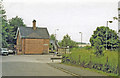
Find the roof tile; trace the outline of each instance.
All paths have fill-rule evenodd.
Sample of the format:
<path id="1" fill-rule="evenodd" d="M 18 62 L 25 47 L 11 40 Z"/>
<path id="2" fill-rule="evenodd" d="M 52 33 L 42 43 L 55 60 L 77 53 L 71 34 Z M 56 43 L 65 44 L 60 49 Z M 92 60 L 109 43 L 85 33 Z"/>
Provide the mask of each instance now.
<path id="1" fill-rule="evenodd" d="M 19 27 L 19 30 L 22 38 L 37 38 L 48 39 L 49 38 L 49 34 L 47 28 L 43 28 L 37 27 L 36 31 L 35 29 L 34 31 L 32 27 Z"/>

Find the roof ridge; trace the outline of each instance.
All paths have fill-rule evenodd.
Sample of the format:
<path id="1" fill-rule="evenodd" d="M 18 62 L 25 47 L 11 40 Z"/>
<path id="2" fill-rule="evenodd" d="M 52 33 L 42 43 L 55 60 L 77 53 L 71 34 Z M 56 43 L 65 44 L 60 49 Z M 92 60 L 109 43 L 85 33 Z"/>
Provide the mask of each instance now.
<path id="1" fill-rule="evenodd" d="M 48 28 L 46 27 L 35 27 L 38 28 Z M 27 28 L 33 28 L 31 27 L 24 27 Z M 19 26 L 22 27 L 24 26 Z"/>

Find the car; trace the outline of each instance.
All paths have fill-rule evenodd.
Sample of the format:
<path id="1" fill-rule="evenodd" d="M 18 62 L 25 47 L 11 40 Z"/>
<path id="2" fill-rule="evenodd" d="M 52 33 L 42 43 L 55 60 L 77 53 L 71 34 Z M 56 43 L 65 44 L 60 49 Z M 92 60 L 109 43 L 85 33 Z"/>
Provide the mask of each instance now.
<path id="1" fill-rule="evenodd" d="M 0 50 L 0 54 L 6 56 L 10 55 L 9 54 L 8 50 L 6 49 L 8 48 L 1 48 Z"/>
<path id="2" fill-rule="evenodd" d="M 13 54 L 13 50 L 8 50 L 9 54 Z"/>
<path id="3" fill-rule="evenodd" d="M 9 54 L 14 54 L 15 55 L 16 54 L 16 50 L 14 49 L 10 50 L 12 49 L 10 49 L 8 50 Z"/>
<path id="4" fill-rule="evenodd" d="M 13 53 L 15 56 L 16 52 L 16 49 L 13 49 Z"/>

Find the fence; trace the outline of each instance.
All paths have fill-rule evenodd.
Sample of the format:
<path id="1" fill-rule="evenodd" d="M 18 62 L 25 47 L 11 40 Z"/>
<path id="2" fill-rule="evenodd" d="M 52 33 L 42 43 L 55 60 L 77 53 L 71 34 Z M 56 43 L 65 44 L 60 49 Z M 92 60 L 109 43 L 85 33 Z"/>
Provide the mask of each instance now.
<path id="1" fill-rule="evenodd" d="M 108 59 L 108 55 L 105 60 L 106 60 L 106 63 L 105 64 L 95 63 L 92 61 L 92 57 L 90 54 L 89 58 L 89 62 L 81 61 L 81 55 L 78 55 L 79 59 L 78 60 L 74 60 L 71 56 L 72 55 L 66 56 L 64 55 L 62 58 L 62 63 L 70 64 L 84 67 L 85 68 L 90 68 L 91 70 L 91 68 L 103 71 L 104 72 L 111 73 L 118 74 L 118 64 L 117 66 L 117 67 L 116 67 L 109 65 L 108 61 L 109 61 Z"/>

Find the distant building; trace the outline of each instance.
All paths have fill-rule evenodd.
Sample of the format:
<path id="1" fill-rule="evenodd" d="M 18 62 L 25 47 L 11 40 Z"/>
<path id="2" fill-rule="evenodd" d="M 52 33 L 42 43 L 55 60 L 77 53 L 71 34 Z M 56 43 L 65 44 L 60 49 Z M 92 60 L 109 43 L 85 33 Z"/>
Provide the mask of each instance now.
<path id="1" fill-rule="evenodd" d="M 81 47 L 90 46 L 92 45 L 85 43 L 87 44 L 78 44 L 78 47 Z"/>
<path id="2" fill-rule="evenodd" d="M 47 28 L 36 27 L 36 22 L 34 19 L 33 23 L 33 27 L 18 27 L 17 34 L 16 35 L 17 41 L 16 42 L 16 46 L 17 54 L 40 54 L 49 53 L 49 34 Z"/>
<path id="3" fill-rule="evenodd" d="M 89 43 L 85 43 L 77 42 L 77 46 L 80 47 L 91 46 L 91 44 Z"/>

